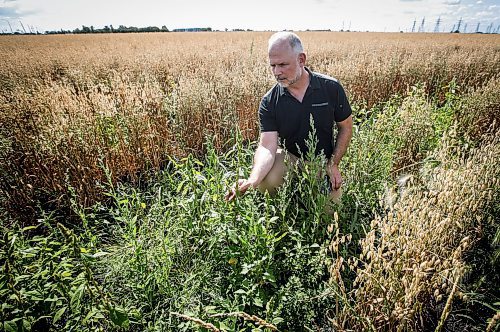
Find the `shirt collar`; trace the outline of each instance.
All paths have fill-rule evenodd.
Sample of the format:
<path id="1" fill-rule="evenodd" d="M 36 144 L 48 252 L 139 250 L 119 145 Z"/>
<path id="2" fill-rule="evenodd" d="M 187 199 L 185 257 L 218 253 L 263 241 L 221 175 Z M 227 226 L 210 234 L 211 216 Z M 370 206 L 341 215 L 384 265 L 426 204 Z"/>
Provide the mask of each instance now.
<path id="1" fill-rule="evenodd" d="M 312 88 L 310 89 L 316 90 L 320 88 L 320 84 L 318 78 L 309 68 L 305 67 L 304 68 L 309 74 L 309 85 L 307 89 Z M 280 96 L 284 95 L 287 90 L 279 84 L 278 83 L 278 87 Z"/>

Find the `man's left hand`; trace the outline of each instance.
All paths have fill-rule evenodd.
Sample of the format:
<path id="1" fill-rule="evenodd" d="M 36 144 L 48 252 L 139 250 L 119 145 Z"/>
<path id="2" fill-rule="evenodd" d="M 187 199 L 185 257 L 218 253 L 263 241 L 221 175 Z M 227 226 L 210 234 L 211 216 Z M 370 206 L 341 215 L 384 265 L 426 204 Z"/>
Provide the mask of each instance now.
<path id="1" fill-rule="evenodd" d="M 328 173 L 332 187 L 334 190 L 338 190 L 341 187 L 342 183 L 342 178 L 339 168 L 338 170 L 338 165 L 333 164 L 328 167 Z"/>

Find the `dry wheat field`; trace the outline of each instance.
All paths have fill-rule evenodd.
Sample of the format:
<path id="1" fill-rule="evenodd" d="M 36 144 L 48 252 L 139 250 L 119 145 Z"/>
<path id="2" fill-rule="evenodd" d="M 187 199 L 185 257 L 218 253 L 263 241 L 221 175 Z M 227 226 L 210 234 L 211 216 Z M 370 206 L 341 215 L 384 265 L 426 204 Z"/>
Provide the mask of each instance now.
<path id="1" fill-rule="evenodd" d="M 318 156 L 309 169 L 295 170 L 275 197 L 252 192 L 230 204 L 223 201 L 224 193 L 239 175 L 248 174 L 258 133 L 257 109 L 262 95 L 274 84 L 267 62 L 267 40 L 272 32 L 206 32 L 198 33 L 161 33 L 19 36 L 0 36 L 0 217 L 2 232 L 0 243 L 0 330 L 15 331 L 127 330 L 140 331 L 496 331 L 500 318 L 500 232 L 499 228 L 500 150 L 500 35 L 325 32 L 298 32 L 306 48 L 308 68 L 340 79 L 352 104 L 355 127 L 353 140 L 341 166 L 345 181 L 342 203 L 332 206 L 321 192 L 315 169 L 323 162 Z"/>

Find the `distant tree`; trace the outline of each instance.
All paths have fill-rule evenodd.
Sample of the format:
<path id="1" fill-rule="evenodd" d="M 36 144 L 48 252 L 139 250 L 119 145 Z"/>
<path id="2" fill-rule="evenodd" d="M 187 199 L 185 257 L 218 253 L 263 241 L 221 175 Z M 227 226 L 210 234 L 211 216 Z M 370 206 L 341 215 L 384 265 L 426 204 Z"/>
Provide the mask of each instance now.
<path id="1" fill-rule="evenodd" d="M 159 28 L 155 26 L 148 26 L 150 27 L 141 28 L 140 31 L 143 32 L 160 32 L 160 28 Z"/>

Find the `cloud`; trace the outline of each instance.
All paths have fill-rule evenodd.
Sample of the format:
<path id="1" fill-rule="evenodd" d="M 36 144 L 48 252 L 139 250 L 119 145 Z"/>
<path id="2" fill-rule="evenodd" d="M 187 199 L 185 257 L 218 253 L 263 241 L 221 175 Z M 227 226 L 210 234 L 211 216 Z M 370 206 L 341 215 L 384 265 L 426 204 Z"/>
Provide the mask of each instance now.
<path id="1" fill-rule="evenodd" d="M 442 2 L 447 5 L 459 5 L 461 2 L 461 0 L 449 0 Z"/>
<path id="2" fill-rule="evenodd" d="M 401 2 L 418 2 L 423 0 L 398 0 Z"/>
<path id="3" fill-rule="evenodd" d="M 475 3 L 479 4 L 482 4 L 483 2 L 484 1 L 480 0 Z"/>
<path id="4" fill-rule="evenodd" d="M 493 13 L 492 13 L 488 11 L 481 11 L 476 13 L 475 12 L 475 17 L 479 19 L 485 19 L 493 16 Z"/>
<path id="5" fill-rule="evenodd" d="M 21 17 L 37 13 L 37 11 L 33 10 L 21 10 L 16 6 L 11 6 L 7 7 L 0 7 L 0 18 L 9 19 L 14 19 L 21 18 Z"/>
<path id="6" fill-rule="evenodd" d="M 15 18 L 17 18 L 21 16 L 21 14 L 16 7 L 0 7 L 0 17 Z"/>

